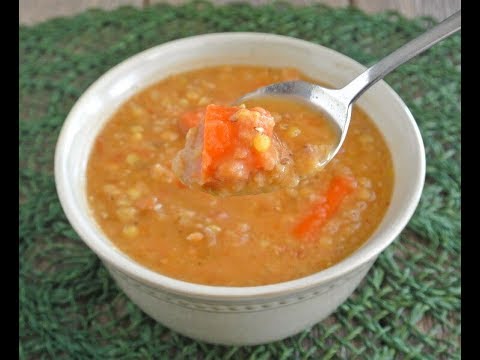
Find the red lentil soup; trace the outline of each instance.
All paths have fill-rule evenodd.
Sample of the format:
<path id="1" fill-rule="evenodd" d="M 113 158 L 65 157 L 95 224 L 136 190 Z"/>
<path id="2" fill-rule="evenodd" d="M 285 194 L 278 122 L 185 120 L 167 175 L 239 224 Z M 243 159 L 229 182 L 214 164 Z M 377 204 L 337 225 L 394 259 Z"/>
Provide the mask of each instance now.
<path id="1" fill-rule="evenodd" d="M 151 269 L 173 278 L 195 283 L 224 286 L 253 286 L 271 284 L 295 279 L 318 272 L 342 260 L 362 245 L 379 225 L 389 205 L 393 188 L 393 165 L 390 153 L 382 136 L 369 117 L 359 107 L 354 107 L 349 133 L 339 154 L 320 171 L 302 180 L 295 186 L 263 194 L 221 197 L 186 187 L 172 172 L 172 161 L 185 145 L 185 135 L 188 129 L 181 120 L 185 113 L 198 111 L 210 104 L 228 105 L 243 94 L 270 83 L 296 79 L 313 81 L 294 69 L 234 65 L 205 68 L 171 76 L 138 93 L 121 106 L 98 135 L 90 156 L 87 172 L 87 193 L 93 216 L 104 233 L 116 246 L 133 259 Z M 273 111 L 266 103 L 264 107 L 275 117 L 275 130 L 290 148 L 306 143 L 322 145 L 321 120 L 303 116 L 295 109 L 280 106 Z"/>

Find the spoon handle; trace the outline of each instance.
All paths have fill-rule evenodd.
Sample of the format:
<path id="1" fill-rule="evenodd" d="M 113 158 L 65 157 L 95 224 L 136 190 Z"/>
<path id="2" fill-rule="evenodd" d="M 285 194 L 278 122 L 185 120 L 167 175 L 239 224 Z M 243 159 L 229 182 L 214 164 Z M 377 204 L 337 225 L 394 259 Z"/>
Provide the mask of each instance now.
<path id="1" fill-rule="evenodd" d="M 399 48 L 369 68 L 353 80 L 338 92 L 344 96 L 346 102 L 352 103 L 365 91 L 390 72 L 420 53 L 424 51 L 443 39 L 447 37 L 461 28 L 461 10 L 446 19 L 436 26 Z"/>

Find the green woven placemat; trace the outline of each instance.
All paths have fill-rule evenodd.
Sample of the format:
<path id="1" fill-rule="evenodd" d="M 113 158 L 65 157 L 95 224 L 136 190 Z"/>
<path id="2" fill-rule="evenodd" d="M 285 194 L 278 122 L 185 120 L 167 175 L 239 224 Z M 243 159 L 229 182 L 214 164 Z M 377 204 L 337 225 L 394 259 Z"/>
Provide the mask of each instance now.
<path id="1" fill-rule="evenodd" d="M 142 10 L 124 7 L 111 12 L 89 11 L 75 17 L 53 20 L 31 27 L 20 27 L 19 130 L 20 147 L 19 280 L 19 353 L 21 359 L 152 359 L 247 359 L 393 359 L 460 359 L 460 34 L 456 34 L 390 74 L 386 80 L 407 103 L 418 123 L 425 141 L 427 158 L 427 178 L 422 200 L 414 216 L 400 238 L 381 255 L 363 283 L 350 299 L 325 321 L 287 340 L 262 346 L 242 347 L 215 346 L 194 341 L 173 332 L 144 315 L 117 287 L 100 262 L 72 230 L 61 209 L 55 190 L 53 172 L 54 146 L 61 126 L 70 108 L 89 84 L 114 65 L 137 52 L 170 40 L 202 33 L 230 31 L 261 31 L 294 36 L 330 47 L 368 66 L 434 24 L 428 19 L 407 20 L 393 13 L 369 16 L 355 9 L 332 9 L 322 6 L 296 8 L 280 3 L 257 7 L 240 4 L 215 7 L 207 3 L 193 3 L 178 7 L 161 5 Z"/>

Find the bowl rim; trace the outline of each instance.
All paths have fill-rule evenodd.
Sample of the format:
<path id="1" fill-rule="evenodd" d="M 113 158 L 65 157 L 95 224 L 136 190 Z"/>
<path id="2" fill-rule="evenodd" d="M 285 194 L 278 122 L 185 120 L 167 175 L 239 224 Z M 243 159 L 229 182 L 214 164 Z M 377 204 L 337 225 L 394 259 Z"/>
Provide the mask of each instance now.
<path id="1" fill-rule="evenodd" d="M 147 268 L 105 242 L 96 239 L 89 223 L 86 219 L 89 215 L 85 214 L 76 207 L 73 195 L 69 190 L 68 175 L 66 171 L 67 155 L 66 146 L 68 137 L 75 128 L 74 118 L 77 113 L 81 112 L 85 99 L 94 95 L 99 84 L 110 81 L 133 63 L 139 63 L 160 51 L 173 47 L 186 47 L 209 40 L 224 40 L 251 39 L 297 45 L 314 50 L 319 48 L 344 62 L 348 63 L 360 71 L 366 70 L 366 67 L 347 56 L 325 46 L 289 36 L 255 32 L 224 32 L 199 35 L 178 39 L 149 48 L 126 59 L 106 72 L 90 85 L 75 103 L 66 118 L 56 144 L 54 163 L 54 173 L 57 192 L 61 205 L 70 223 L 85 244 L 93 250 L 97 256 L 125 274 L 145 284 L 174 293 L 194 297 L 227 300 L 237 300 L 258 297 L 273 297 L 289 293 L 300 292 L 341 277 L 369 262 L 373 262 L 380 253 L 395 240 L 411 218 L 419 202 L 423 190 L 426 164 L 424 145 L 420 132 L 411 112 L 400 97 L 388 84 L 381 80 L 375 85 L 383 87 L 382 91 L 386 93 L 401 106 L 412 127 L 415 143 L 418 148 L 417 167 L 417 178 L 410 202 L 382 236 L 378 245 L 372 249 L 362 246 L 341 261 L 328 268 L 304 277 L 284 282 L 258 286 L 239 287 L 206 285 L 187 282 L 163 275 Z"/>

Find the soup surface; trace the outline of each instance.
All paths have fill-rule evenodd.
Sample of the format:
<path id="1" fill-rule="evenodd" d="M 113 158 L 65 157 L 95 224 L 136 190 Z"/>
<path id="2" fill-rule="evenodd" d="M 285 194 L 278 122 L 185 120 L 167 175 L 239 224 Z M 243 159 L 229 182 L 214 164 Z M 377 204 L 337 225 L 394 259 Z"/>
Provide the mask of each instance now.
<path id="1" fill-rule="evenodd" d="M 390 153 L 381 135 L 367 115 L 357 107 L 353 109 L 350 129 L 340 153 L 319 172 L 300 181 L 297 186 L 257 195 L 219 197 L 187 187 L 172 172 L 172 161 L 185 144 L 185 135 L 189 127 L 182 120 L 185 114 L 202 110 L 209 104 L 228 105 L 243 94 L 270 83 L 296 79 L 312 81 L 294 69 L 234 65 L 206 68 L 171 76 L 142 91 L 124 103 L 99 133 L 90 156 L 87 172 L 87 194 L 94 218 L 108 238 L 122 251 L 141 264 L 167 276 L 195 283 L 229 286 L 252 286 L 270 284 L 294 279 L 315 273 L 340 261 L 361 246 L 377 227 L 388 208 L 393 188 L 393 166 Z M 261 104 L 274 116 L 276 132 L 292 147 L 304 144 L 322 145 L 323 121 L 287 105 Z M 310 170 L 312 165 L 304 164 Z"/>

